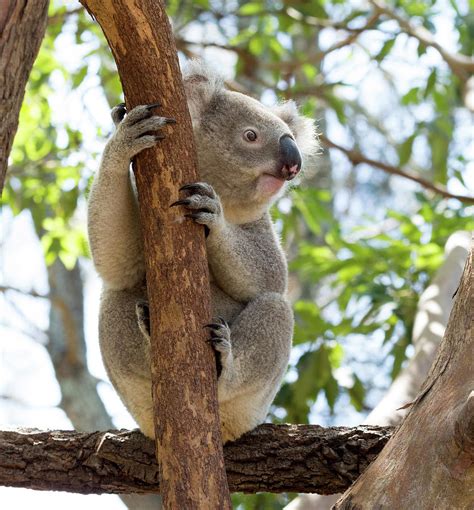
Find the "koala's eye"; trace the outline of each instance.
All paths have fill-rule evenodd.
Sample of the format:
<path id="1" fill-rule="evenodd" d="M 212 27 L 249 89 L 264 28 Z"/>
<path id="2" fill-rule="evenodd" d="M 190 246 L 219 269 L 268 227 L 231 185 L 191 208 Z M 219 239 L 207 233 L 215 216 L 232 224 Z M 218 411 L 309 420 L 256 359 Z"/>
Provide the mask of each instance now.
<path id="1" fill-rule="evenodd" d="M 256 141 L 257 137 L 257 133 L 254 131 L 249 129 L 244 132 L 244 137 L 247 141 L 252 142 Z"/>

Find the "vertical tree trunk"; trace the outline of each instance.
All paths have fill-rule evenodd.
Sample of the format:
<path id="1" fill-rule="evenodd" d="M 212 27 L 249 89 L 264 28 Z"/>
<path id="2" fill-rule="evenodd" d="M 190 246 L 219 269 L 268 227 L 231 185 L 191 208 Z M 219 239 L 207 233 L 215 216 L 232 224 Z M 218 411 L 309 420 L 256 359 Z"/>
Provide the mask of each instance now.
<path id="1" fill-rule="evenodd" d="M 145 245 L 147 281 L 151 315 L 153 396 L 155 408 L 155 429 L 159 454 L 161 488 L 165 509 L 220 509 L 231 508 L 224 465 L 217 405 L 217 390 L 214 354 L 206 342 L 206 334 L 202 327 L 210 318 L 210 292 L 203 229 L 188 220 L 183 222 L 178 212 L 168 206 L 178 198 L 178 190 L 183 184 L 197 180 L 197 163 L 193 141 L 192 128 L 183 88 L 173 36 L 162 2 L 154 0 L 119 0 L 115 1 L 81 0 L 101 26 L 115 57 L 129 110 L 139 104 L 161 103 L 163 115 L 176 118 L 177 124 L 167 132 L 167 137 L 159 147 L 145 151 L 136 158 L 135 172 L 139 197 L 141 222 Z"/>
<path id="2" fill-rule="evenodd" d="M 97 380 L 89 371 L 87 365 L 86 346 L 84 328 L 83 283 L 78 262 L 72 270 L 68 270 L 58 258 L 48 269 L 48 277 L 51 299 L 51 305 L 49 317 L 48 340 L 47 350 L 50 355 L 61 392 L 61 400 L 60 407 L 64 410 L 75 429 L 81 431 L 107 430 L 113 427 L 112 421 L 97 391 Z M 157 495 L 121 494 L 120 499 L 131 510 L 156 510 L 160 508 L 161 498 Z"/>
<path id="3" fill-rule="evenodd" d="M 2 192 L 7 166 L 8 158 L 18 125 L 18 119 L 28 77 L 37 54 L 46 29 L 47 20 L 48 0 L 1 0 L 0 5 L 0 142 L 0 194 Z"/>
<path id="4" fill-rule="evenodd" d="M 473 508 L 474 466 L 474 396 L 473 385 L 474 375 L 473 360 L 474 344 L 472 311 L 474 307 L 472 258 L 474 252 L 471 248 L 445 334 L 436 359 L 424 384 L 408 415 L 377 458 L 333 508 L 340 510 L 391 509 L 407 510 L 416 508 L 418 510 L 445 509 L 461 510 Z"/>

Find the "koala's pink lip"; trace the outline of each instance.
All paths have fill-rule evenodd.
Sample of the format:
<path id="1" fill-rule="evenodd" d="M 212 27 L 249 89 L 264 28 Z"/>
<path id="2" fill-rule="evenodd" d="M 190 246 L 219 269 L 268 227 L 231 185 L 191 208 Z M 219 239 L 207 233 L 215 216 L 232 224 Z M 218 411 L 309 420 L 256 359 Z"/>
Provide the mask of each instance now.
<path id="1" fill-rule="evenodd" d="M 277 193 L 283 186 L 285 182 L 285 179 L 276 176 L 272 174 L 267 173 L 263 173 L 259 178 L 258 183 L 258 190 L 263 193 L 271 195 Z"/>

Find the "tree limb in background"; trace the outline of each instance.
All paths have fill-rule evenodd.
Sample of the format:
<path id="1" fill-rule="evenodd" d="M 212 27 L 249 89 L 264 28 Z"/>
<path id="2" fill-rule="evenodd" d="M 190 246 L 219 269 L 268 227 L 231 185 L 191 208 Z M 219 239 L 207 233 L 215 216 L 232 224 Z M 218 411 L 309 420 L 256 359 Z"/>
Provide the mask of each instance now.
<path id="1" fill-rule="evenodd" d="M 177 121 L 170 134 L 161 144 L 137 155 L 135 169 L 146 266 L 146 275 L 151 321 L 151 366 L 157 451 L 159 451 L 162 495 L 165 508 L 218 508 L 231 509 L 225 473 L 217 403 L 217 382 L 214 352 L 207 341 L 208 337 L 203 327 L 210 319 L 210 287 L 203 228 L 190 220 L 184 221 L 170 205 L 177 197 L 181 186 L 198 180 L 196 151 L 193 142 L 193 133 L 171 27 L 162 0 L 118 0 L 114 1 L 82 0 L 87 9 L 99 23 L 107 39 L 117 65 L 128 110 L 140 104 L 161 103 L 163 113 Z"/>
<path id="2" fill-rule="evenodd" d="M 403 32 L 415 38 L 421 43 L 426 46 L 433 47 L 441 56 L 453 71 L 464 83 L 474 71 L 474 59 L 465 55 L 450 52 L 445 49 L 427 29 L 422 26 L 415 26 L 408 20 L 400 15 L 381 0 L 370 0 L 370 2 L 380 14 L 383 14 L 392 19 L 396 20 Z"/>
<path id="3" fill-rule="evenodd" d="M 49 317 L 48 342 L 46 347 L 50 356 L 61 393 L 60 408 L 64 411 L 76 430 L 83 431 L 107 430 L 113 427 L 113 423 L 97 391 L 98 380 L 90 373 L 87 364 L 87 357 L 84 327 L 83 283 L 80 268 L 78 262 L 71 271 L 65 267 L 58 257 L 53 264 L 47 268 L 51 305 Z M 126 494 L 121 496 L 122 501 L 129 509 L 156 510 L 160 507 L 160 497 L 153 495 L 130 495 Z"/>
<path id="4" fill-rule="evenodd" d="M 327 147 L 336 149 L 344 153 L 354 166 L 363 163 L 380 169 L 387 173 L 405 178 L 418 183 L 425 188 L 434 192 L 446 198 L 453 198 L 468 204 L 474 204 L 474 197 L 463 195 L 459 195 L 451 193 L 443 186 L 439 184 L 434 184 L 421 176 L 412 172 L 401 169 L 392 165 L 387 164 L 367 157 L 361 153 L 355 150 L 346 148 L 332 141 L 324 135 L 320 135 L 320 139 L 323 145 Z"/>
<path id="5" fill-rule="evenodd" d="M 258 491 L 282 492 L 307 491 L 326 493 L 340 492 L 349 486 L 379 453 L 389 439 L 393 429 L 369 426 L 324 428 L 316 425 L 275 425 L 265 424 L 246 434 L 238 440 L 225 446 L 226 468 L 230 489 L 235 492 L 254 493 Z M 155 458 L 153 442 L 138 432 L 122 431 L 97 432 L 90 434 L 67 431 L 49 431 L 20 430 L 0 432 L 0 484 L 42 490 L 60 490 L 79 493 L 149 493 L 159 491 L 159 476 Z"/>
<path id="6" fill-rule="evenodd" d="M 5 0 L 0 3 L 0 140 L 0 194 L 2 190 L 8 163 L 8 158 L 18 126 L 18 119 L 28 77 L 44 36 L 47 23 L 48 0 Z"/>
<path id="7" fill-rule="evenodd" d="M 409 413 L 376 460 L 344 495 L 333 508 L 343 510 L 367 510 L 377 508 L 470 508 L 472 504 L 472 488 L 474 484 L 474 403 L 472 354 L 474 350 L 474 341 L 472 313 L 474 307 L 473 280 L 473 248 L 471 247 L 449 322 L 436 359 Z"/>

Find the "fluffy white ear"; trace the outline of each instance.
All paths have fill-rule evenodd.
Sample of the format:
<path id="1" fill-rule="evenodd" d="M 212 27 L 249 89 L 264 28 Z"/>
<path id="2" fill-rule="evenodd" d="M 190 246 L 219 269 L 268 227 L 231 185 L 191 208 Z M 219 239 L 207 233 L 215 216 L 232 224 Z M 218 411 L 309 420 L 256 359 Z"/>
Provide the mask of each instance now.
<path id="1" fill-rule="evenodd" d="M 190 60 L 185 66 L 182 73 L 189 108 L 194 127 L 198 125 L 201 114 L 210 102 L 216 93 L 224 88 L 224 80 L 217 72 L 208 66 L 201 60 Z"/>
<path id="2" fill-rule="evenodd" d="M 272 108 L 272 112 L 283 120 L 289 127 L 295 137 L 298 146 L 303 154 L 309 156 L 316 154 L 320 148 L 315 125 L 313 120 L 300 114 L 295 102 L 293 100 L 289 100 Z"/>

